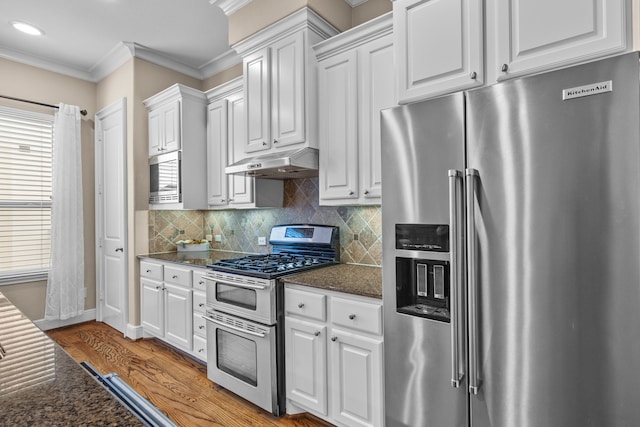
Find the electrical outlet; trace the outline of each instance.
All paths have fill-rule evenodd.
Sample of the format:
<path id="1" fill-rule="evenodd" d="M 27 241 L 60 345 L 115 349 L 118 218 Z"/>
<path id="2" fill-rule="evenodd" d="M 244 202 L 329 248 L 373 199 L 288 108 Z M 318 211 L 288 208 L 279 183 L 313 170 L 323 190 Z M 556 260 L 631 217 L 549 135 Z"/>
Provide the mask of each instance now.
<path id="1" fill-rule="evenodd" d="M 264 237 L 258 237 L 258 245 L 263 246 L 267 245 L 266 244 L 266 237 L 262 236 Z"/>
<path id="2" fill-rule="evenodd" d="M 221 242 L 222 238 L 221 240 L 221 235 L 217 234 L 215 236 L 215 242 Z"/>

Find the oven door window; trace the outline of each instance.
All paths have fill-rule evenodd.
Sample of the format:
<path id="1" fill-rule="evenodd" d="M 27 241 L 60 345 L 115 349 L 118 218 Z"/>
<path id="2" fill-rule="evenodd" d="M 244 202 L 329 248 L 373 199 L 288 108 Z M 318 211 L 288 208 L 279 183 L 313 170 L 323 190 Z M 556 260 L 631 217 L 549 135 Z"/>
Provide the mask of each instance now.
<path id="1" fill-rule="evenodd" d="M 228 304 L 246 309 L 255 311 L 257 306 L 257 295 L 256 290 L 220 283 L 216 283 L 216 300 L 219 302 Z"/>
<path id="2" fill-rule="evenodd" d="M 246 383 L 255 387 L 258 383 L 257 378 L 257 362 L 258 358 L 256 342 L 225 330 L 218 328 L 216 331 L 216 339 L 217 343 L 216 350 L 216 366 L 222 371 Z"/>

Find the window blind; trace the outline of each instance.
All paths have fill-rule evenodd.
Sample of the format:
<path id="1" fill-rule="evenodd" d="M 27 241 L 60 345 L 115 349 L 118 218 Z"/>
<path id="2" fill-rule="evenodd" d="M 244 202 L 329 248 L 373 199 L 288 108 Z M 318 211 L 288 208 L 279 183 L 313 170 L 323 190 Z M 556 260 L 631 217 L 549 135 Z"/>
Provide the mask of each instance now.
<path id="1" fill-rule="evenodd" d="M 48 272 L 50 253 L 52 174 L 53 116 L 0 107 L 0 284 L 13 283 L 45 279 Z"/>

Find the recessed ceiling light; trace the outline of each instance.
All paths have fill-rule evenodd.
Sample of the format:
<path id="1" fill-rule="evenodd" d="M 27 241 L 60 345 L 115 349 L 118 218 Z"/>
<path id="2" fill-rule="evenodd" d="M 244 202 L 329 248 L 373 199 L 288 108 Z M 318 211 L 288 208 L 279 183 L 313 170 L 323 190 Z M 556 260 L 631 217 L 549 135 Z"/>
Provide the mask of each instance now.
<path id="1" fill-rule="evenodd" d="M 27 34 L 34 35 L 43 35 L 44 33 L 45 32 L 36 27 L 30 24 L 20 21 L 10 21 L 10 24 L 16 29 Z"/>

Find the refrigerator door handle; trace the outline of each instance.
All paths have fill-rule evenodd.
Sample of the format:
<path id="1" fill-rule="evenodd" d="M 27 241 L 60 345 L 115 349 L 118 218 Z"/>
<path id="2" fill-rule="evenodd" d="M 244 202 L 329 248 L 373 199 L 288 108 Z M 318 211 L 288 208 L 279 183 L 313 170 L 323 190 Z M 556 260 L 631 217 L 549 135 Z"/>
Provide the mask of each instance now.
<path id="1" fill-rule="evenodd" d="M 466 203 L 467 225 L 467 238 L 468 290 L 469 300 L 468 304 L 469 310 L 469 390 L 471 394 L 477 395 L 481 386 L 478 373 L 478 312 L 477 289 L 478 274 L 476 241 L 477 237 L 474 212 L 475 208 L 475 203 L 476 182 L 479 171 L 469 168 L 466 171 Z"/>
<path id="2" fill-rule="evenodd" d="M 461 194 L 462 172 L 451 168 L 448 172 L 449 182 L 449 210 L 451 257 L 451 349 L 452 356 L 451 375 L 451 384 L 453 388 L 458 388 L 464 376 L 464 371 L 461 372 L 460 365 L 459 332 L 459 296 L 461 279 L 462 275 L 460 270 L 461 266 L 460 251 L 462 247 L 462 234 L 460 228 L 462 223 L 461 210 Z"/>

